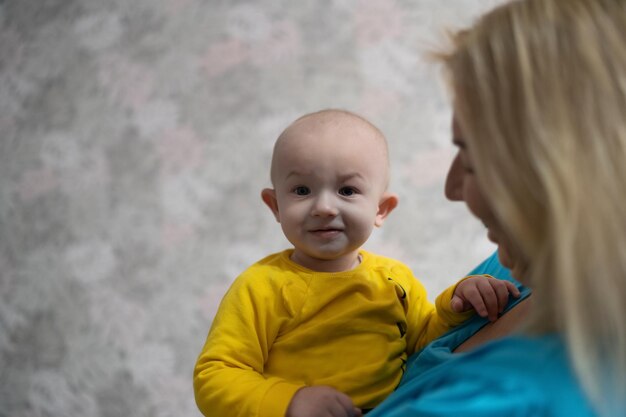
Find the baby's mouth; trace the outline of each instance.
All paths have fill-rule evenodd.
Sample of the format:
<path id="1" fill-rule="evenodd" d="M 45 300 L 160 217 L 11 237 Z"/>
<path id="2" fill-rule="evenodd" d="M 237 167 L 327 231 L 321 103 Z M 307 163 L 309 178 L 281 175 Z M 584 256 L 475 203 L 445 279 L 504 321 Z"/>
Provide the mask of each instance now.
<path id="1" fill-rule="evenodd" d="M 314 229 L 310 230 L 310 233 L 320 237 L 332 237 L 342 232 L 342 230 L 343 229 L 327 227 L 329 228 L 322 228 Z"/>

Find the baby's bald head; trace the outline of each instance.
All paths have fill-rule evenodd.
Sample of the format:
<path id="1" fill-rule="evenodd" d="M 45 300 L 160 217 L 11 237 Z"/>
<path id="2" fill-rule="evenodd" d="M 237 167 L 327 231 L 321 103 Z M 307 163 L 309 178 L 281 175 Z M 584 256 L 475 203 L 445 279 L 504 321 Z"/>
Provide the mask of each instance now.
<path id="1" fill-rule="evenodd" d="M 276 141 L 272 158 L 271 173 L 272 183 L 275 183 L 282 158 L 290 158 L 296 152 L 308 152 L 310 147 L 315 148 L 316 152 L 321 149 L 331 153 L 337 153 L 341 151 L 353 152 L 355 156 L 366 158 L 372 163 L 379 166 L 382 179 L 386 190 L 389 179 L 389 162 L 387 142 L 385 137 L 381 131 L 369 121 L 358 115 L 345 110 L 333 109 L 327 109 L 307 114 L 297 119 L 283 131 Z"/>

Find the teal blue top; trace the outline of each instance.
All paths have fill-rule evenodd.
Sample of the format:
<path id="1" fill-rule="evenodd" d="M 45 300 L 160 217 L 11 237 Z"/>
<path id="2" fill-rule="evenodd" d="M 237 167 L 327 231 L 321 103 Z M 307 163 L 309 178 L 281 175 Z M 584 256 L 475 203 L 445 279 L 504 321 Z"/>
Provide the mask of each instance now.
<path id="1" fill-rule="evenodd" d="M 529 417 L 554 416 L 585 417 L 594 415 L 570 367 L 565 347 L 560 339 L 554 335 L 538 337 L 512 336 L 490 342 L 469 352 L 452 354 L 453 350 L 487 323 L 485 319 L 476 316 L 463 325 L 452 330 L 409 359 L 406 372 L 397 390 L 367 416 L 370 417 L 401 417 L 416 416 L 423 417 L 448 416 L 479 417 L 502 416 Z M 518 300 L 511 300 L 508 310 L 530 294 L 529 289 L 524 287 L 513 279 L 494 254 L 469 274 L 488 274 L 514 282 L 523 294 Z"/>

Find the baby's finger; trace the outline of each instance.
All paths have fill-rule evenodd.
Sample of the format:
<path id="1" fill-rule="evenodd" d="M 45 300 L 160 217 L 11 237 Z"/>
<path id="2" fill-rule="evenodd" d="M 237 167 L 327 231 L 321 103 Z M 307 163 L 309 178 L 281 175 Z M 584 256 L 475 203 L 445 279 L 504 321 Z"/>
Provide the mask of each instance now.
<path id="1" fill-rule="evenodd" d="M 464 301 L 460 296 L 456 295 L 454 295 L 451 300 L 450 303 L 450 308 L 455 312 L 460 313 L 470 308 L 465 306 L 465 302 Z"/>
<path id="2" fill-rule="evenodd" d="M 463 287 L 459 286 L 459 292 L 465 303 L 469 308 L 473 308 L 479 316 L 483 317 L 487 317 L 487 309 L 485 305 L 479 290 L 478 290 L 476 282 L 465 281 Z"/>
<path id="3" fill-rule="evenodd" d="M 497 295 L 498 305 L 498 313 L 501 313 L 506 307 L 508 303 L 509 299 L 509 289 L 507 285 L 506 286 L 506 281 L 500 281 L 494 279 L 492 283 L 492 287 L 493 287 Z"/>
<path id="4" fill-rule="evenodd" d="M 521 295 L 520 291 L 519 290 L 516 285 L 509 281 L 503 281 L 506 285 L 511 295 L 515 298 L 519 298 Z"/>
<path id="5" fill-rule="evenodd" d="M 478 288 L 486 309 L 487 311 L 487 316 L 490 321 L 494 321 L 497 319 L 499 311 L 499 300 L 498 295 L 492 284 L 493 278 L 488 279 L 480 280 L 477 283 Z"/>

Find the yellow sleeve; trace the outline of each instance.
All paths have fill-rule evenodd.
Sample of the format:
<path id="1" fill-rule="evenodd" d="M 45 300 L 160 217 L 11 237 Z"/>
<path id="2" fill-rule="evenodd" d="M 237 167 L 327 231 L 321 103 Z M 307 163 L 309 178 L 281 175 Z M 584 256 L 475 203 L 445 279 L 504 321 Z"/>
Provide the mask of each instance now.
<path id="1" fill-rule="evenodd" d="M 214 417 L 283 417 L 288 405 L 296 391 L 302 387 L 274 377 L 266 378 L 263 374 L 264 365 L 273 342 L 282 324 L 289 319 L 289 314 L 280 298 L 280 291 L 260 277 L 242 275 L 235 282 L 223 299 L 216 315 L 204 346 L 197 360 L 194 371 L 194 390 L 196 402 L 203 415 Z"/>
<path id="2" fill-rule="evenodd" d="M 442 335 L 453 327 L 462 323 L 468 319 L 474 314 L 473 310 L 461 313 L 456 313 L 451 310 L 450 303 L 455 290 L 458 283 L 450 287 L 437 297 L 435 305 L 427 299 L 427 293 L 424 286 L 415 278 L 407 267 L 408 279 L 408 287 L 407 296 L 408 300 L 407 323 L 407 353 L 410 354 L 420 350 L 432 341 Z"/>

